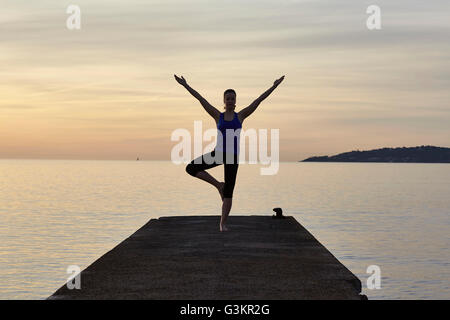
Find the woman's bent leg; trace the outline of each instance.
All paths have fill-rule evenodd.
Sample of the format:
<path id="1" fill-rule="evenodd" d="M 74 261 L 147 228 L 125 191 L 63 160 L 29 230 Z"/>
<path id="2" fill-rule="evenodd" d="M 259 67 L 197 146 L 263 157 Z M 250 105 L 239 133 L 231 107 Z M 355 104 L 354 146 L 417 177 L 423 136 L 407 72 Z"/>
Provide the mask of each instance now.
<path id="1" fill-rule="evenodd" d="M 191 161 L 186 167 L 186 172 L 192 176 L 196 177 L 207 182 L 216 187 L 221 195 L 221 197 L 223 193 L 224 183 L 218 181 L 212 176 L 207 172 L 205 170 L 218 166 L 220 163 L 215 162 L 211 163 L 207 163 L 205 160 L 206 157 L 210 157 L 210 159 L 216 155 L 214 150 L 207 154 L 201 156 Z"/>

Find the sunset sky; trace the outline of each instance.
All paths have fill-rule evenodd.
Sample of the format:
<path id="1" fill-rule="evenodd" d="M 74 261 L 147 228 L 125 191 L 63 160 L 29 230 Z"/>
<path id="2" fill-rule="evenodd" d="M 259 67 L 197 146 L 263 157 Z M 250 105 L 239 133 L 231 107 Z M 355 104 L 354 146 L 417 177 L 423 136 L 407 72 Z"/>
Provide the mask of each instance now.
<path id="1" fill-rule="evenodd" d="M 184 127 L 193 133 L 194 120 L 202 120 L 204 129 L 215 128 L 214 120 L 204 111 L 199 102 L 174 80 L 173 74 L 181 75 L 216 108 L 223 111 L 223 91 L 231 87 L 237 91 L 237 111 L 249 104 L 272 85 L 275 79 L 286 74 L 285 80 L 244 123 L 244 129 L 280 129 L 280 161 L 293 161 L 316 155 L 330 155 L 358 149 L 427 145 L 450 147 L 450 1 L 374 1 L 216 0 L 189 1 L 99 0 L 1 0 L 0 23 L 0 158 L 103 159 L 118 159 L 169 160 L 172 146 L 171 132 Z M 381 8 L 382 30 L 368 30 L 366 8 L 374 3 Z M 81 30 L 68 30 L 66 9 L 71 3 L 81 7 Z"/>

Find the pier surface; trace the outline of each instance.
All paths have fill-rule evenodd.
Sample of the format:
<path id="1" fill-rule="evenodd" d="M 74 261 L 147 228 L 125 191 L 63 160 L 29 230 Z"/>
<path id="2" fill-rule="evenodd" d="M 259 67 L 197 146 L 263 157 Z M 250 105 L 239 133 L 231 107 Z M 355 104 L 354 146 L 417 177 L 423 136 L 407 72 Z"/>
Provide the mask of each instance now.
<path id="1" fill-rule="evenodd" d="M 230 216 L 227 221 L 230 231 L 221 233 L 219 229 L 220 216 L 176 216 L 152 219 L 128 238 L 101 257 L 82 272 L 80 277 L 81 289 L 69 290 L 65 284 L 48 299 L 164 299 L 199 300 L 259 299 L 263 300 L 320 299 L 361 299 L 361 282 L 303 227 L 291 216 L 281 219 L 275 219 L 270 216 Z"/>

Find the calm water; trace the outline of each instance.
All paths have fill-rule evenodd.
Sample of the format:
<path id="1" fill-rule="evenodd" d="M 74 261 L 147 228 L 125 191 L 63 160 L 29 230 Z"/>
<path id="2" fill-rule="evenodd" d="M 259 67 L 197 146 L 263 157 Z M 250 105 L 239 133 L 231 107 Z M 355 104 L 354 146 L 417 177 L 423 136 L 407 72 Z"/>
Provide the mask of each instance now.
<path id="1" fill-rule="evenodd" d="M 229 220 L 232 224 L 232 215 L 264 214 L 273 215 L 272 207 L 281 206 L 286 215 L 292 215 L 362 281 L 364 293 L 371 299 L 450 299 L 450 164 L 330 163 L 281 163 L 277 176 L 263 176 L 258 173 L 261 166 L 244 164 L 239 168 L 233 206 Z M 168 161 L 88 161 L 66 160 L 2 160 L 0 164 L 0 299 L 44 299 L 66 282 L 68 276 L 66 272 L 68 265 L 77 265 L 83 269 L 134 232 L 151 218 L 172 215 L 220 215 L 220 196 L 214 188 L 186 174 L 182 165 L 177 166 Z M 369 265 L 378 265 L 381 269 L 381 290 L 370 290 L 366 288 L 367 275 L 366 270 Z M 223 178 L 223 169 L 219 167 L 208 170 L 215 176 Z"/>

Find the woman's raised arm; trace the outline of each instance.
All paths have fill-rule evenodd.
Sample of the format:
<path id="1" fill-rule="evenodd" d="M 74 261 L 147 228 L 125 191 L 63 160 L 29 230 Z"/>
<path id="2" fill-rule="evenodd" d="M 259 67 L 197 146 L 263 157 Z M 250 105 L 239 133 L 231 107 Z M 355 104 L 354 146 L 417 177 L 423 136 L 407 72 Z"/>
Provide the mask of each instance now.
<path id="1" fill-rule="evenodd" d="M 201 104 L 208 114 L 215 119 L 216 122 L 218 122 L 220 116 L 220 112 L 213 106 L 195 90 L 189 86 L 183 76 L 181 76 L 181 78 L 174 75 L 175 78 L 177 82 L 183 86 L 197 99 L 198 99 Z"/>
<path id="2" fill-rule="evenodd" d="M 284 79 L 284 74 L 282 77 L 274 81 L 274 83 L 272 87 L 267 90 L 247 107 L 241 110 L 238 114 L 240 118 L 242 121 L 247 117 L 253 113 L 262 101 L 268 97 L 272 92 Z"/>

